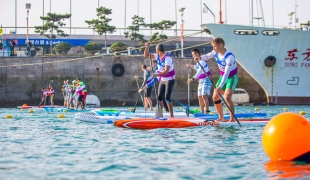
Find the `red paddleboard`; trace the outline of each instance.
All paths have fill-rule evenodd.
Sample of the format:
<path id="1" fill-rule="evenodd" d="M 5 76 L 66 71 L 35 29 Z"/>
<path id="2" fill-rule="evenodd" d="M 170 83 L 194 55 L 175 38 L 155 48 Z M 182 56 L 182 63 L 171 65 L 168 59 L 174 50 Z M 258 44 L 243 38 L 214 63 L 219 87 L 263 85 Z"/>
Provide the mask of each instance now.
<path id="1" fill-rule="evenodd" d="M 185 128 L 190 127 L 209 126 L 215 126 L 214 122 L 212 121 L 205 121 L 204 119 L 192 118 L 171 118 L 164 120 L 160 119 L 148 118 L 141 118 L 137 119 L 132 119 L 116 120 L 113 125 L 124 128 L 141 129 L 145 129 L 166 128 Z M 242 126 L 264 125 L 268 123 L 269 119 L 263 118 L 256 119 L 258 118 L 254 119 L 238 119 Z M 220 126 L 237 126 L 240 125 L 236 122 L 220 122 Z"/>

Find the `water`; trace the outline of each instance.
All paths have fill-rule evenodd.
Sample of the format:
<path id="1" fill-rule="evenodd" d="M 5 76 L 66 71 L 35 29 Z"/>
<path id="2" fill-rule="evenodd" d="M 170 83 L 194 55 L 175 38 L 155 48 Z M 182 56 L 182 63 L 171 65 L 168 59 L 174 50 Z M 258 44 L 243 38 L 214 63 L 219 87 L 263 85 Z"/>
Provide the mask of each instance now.
<path id="1" fill-rule="evenodd" d="M 1 108 L 0 113 L 0 179 L 134 179 L 260 179 L 264 179 L 285 177 L 309 179 L 310 175 L 309 165 L 296 165 L 297 162 L 286 162 L 278 164 L 271 164 L 261 145 L 261 137 L 264 126 L 248 127 L 229 127 L 225 128 L 205 127 L 174 129 L 135 130 L 118 128 L 107 124 L 95 124 L 73 120 L 74 113 L 64 113 L 66 118 L 58 119 L 59 112 L 41 112 L 29 113 L 29 110 L 9 109 Z M 260 106 L 260 112 L 266 112 L 271 117 L 283 111 L 284 106 Z M 306 117 L 310 120 L 310 106 L 286 106 L 289 111 L 295 112 L 306 111 Z M 253 112 L 255 107 L 236 107 L 236 112 Z M 4 119 L 7 114 L 13 115 L 13 119 Z"/>

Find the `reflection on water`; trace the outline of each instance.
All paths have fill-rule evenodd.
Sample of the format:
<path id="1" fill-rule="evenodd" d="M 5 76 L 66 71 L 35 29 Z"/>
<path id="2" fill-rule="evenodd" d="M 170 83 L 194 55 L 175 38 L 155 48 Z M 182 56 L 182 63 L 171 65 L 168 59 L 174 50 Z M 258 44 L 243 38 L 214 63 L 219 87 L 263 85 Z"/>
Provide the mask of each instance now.
<path id="1" fill-rule="evenodd" d="M 310 177 L 310 164 L 304 163 L 306 162 L 288 161 L 268 161 L 270 162 L 264 164 L 265 168 L 267 172 L 267 176 L 271 179 L 281 179 L 285 178 L 294 179 L 301 179 L 299 178 L 305 179 L 309 179 Z"/>

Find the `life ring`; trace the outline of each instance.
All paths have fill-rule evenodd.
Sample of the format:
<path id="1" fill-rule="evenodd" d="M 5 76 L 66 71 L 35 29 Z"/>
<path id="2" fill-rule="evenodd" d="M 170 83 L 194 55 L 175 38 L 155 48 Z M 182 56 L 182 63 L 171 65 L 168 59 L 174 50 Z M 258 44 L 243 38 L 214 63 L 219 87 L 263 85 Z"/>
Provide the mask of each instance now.
<path id="1" fill-rule="evenodd" d="M 269 56 L 265 58 L 264 63 L 267 67 L 271 67 L 275 65 L 276 61 L 276 58 L 273 56 Z"/>
<path id="2" fill-rule="evenodd" d="M 123 65 L 123 64 L 116 63 L 118 64 L 114 64 L 112 67 L 112 73 L 115 77 L 119 77 L 124 75 L 125 69 Z"/>

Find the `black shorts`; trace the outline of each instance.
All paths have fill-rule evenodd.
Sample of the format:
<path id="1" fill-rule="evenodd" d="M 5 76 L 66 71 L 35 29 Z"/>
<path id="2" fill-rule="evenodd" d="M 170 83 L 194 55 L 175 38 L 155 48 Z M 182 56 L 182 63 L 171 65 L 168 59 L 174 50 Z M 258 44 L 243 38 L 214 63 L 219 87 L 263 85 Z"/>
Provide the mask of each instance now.
<path id="1" fill-rule="evenodd" d="M 82 101 L 82 100 L 84 96 L 85 95 L 79 95 L 78 97 L 78 101 Z"/>
<path id="2" fill-rule="evenodd" d="M 144 90 L 144 97 L 150 97 L 151 95 L 152 90 L 152 86 L 150 87 L 148 87 L 148 88 Z"/>

